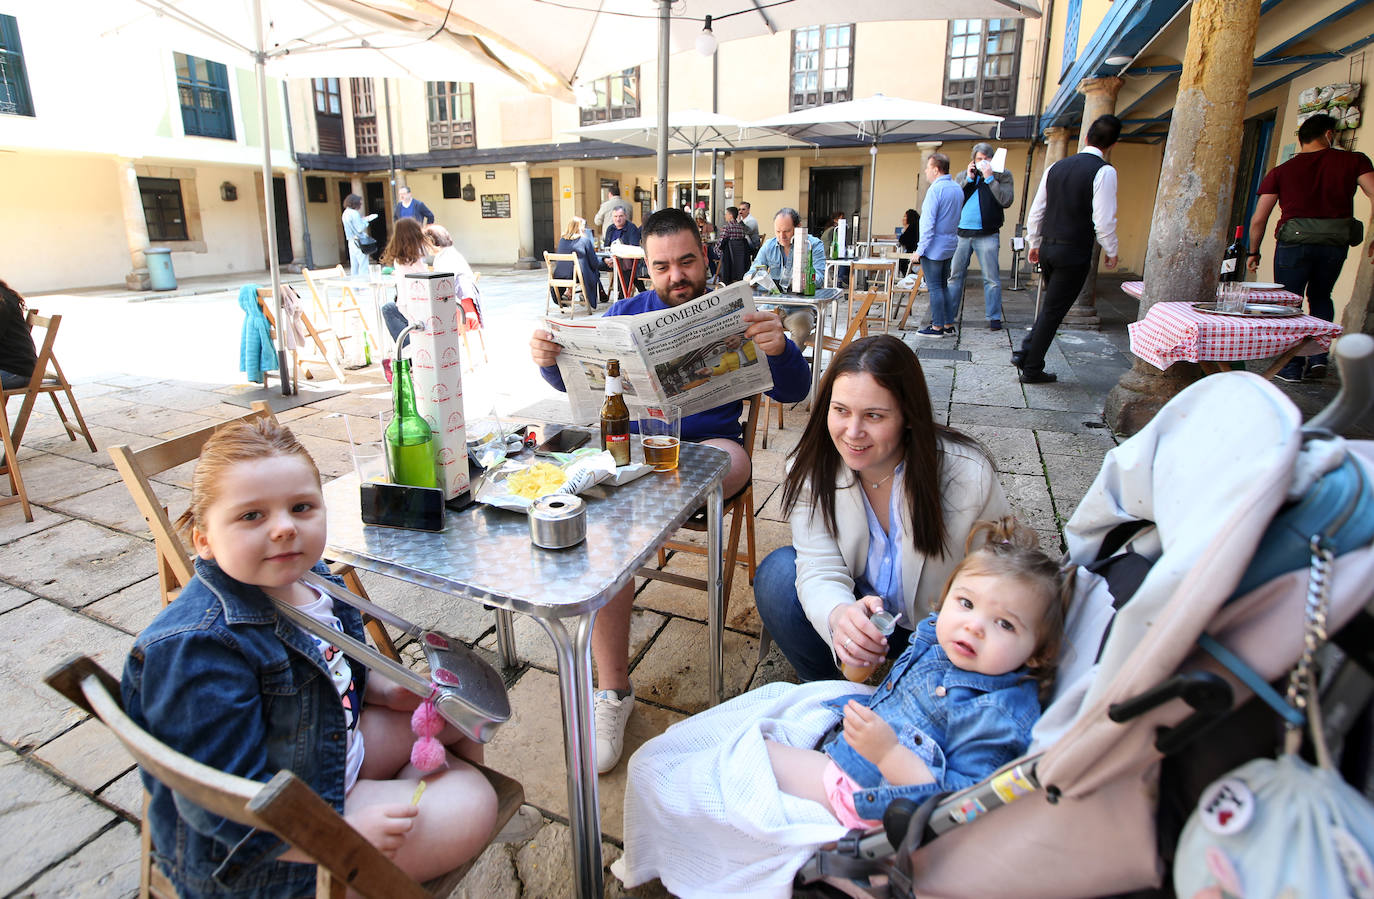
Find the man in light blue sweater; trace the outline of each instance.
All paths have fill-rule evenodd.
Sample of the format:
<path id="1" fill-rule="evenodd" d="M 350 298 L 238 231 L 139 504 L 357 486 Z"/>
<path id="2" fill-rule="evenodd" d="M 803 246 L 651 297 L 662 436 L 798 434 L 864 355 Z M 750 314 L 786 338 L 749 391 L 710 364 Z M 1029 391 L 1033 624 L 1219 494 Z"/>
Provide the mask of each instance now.
<path id="1" fill-rule="evenodd" d="M 951 261 L 958 242 L 957 233 L 959 218 L 964 199 L 963 193 L 949 176 L 949 156 L 934 152 L 927 159 L 925 175 L 930 184 L 920 213 L 920 238 L 916 253 L 930 297 L 931 324 L 917 333 L 927 336 L 955 335 L 956 331 L 954 320 L 957 312 L 951 301 L 947 285 Z"/>

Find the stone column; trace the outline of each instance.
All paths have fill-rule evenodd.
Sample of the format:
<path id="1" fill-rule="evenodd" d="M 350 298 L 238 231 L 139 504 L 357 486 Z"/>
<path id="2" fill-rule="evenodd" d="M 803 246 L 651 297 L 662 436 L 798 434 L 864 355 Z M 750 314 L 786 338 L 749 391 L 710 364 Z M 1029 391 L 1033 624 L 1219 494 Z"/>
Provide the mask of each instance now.
<path id="1" fill-rule="evenodd" d="M 1084 95 L 1084 111 L 1077 152 L 1081 152 L 1085 148 L 1090 124 L 1102 115 L 1114 113 L 1116 97 L 1123 83 L 1119 77 L 1085 78 L 1076 89 Z M 1089 330 L 1100 330 L 1101 324 L 1096 308 L 1096 285 L 1100 256 L 1100 248 L 1094 248 L 1090 270 L 1078 297 L 1063 320 L 1068 327 Z M 1105 156 L 1110 162 L 1110 150 Z"/>
<path id="2" fill-rule="evenodd" d="M 518 269 L 535 269 L 538 265 L 533 253 L 534 241 L 531 179 L 528 163 L 523 161 L 510 163 L 516 170 L 518 179 L 516 201 L 516 210 L 519 217 L 518 226 L 518 238 L 519 242 L 518 259 L 514 267 Z"/>
<path id="3" fill-rule="evenodd" d="M 1259 16 L 1259 5 L 1250 0 L 1196 0 L 1191 11 L 1188 42 L 1160 175 L 1144 269 L 1144 291 L 1136 319 L 1143 319 L 1151 306 L 1160 301 L 1202 301 L 1214 298 L 1227 237 L 1224 224 L 1229 220 Z M 1105 413 L 1114 430 L 1125 435 L 1137 432 L 1166 401 L 1201 375 L 1196 364 L 1174 363 L 1165 373 L 1137 359 L 1108 397 Z"/>
<path id="4" fill-rule="evenodd" d="M 289 237 L 292 255 L 292 262 L 284 268 L 293 272 L 298 272 L 305 266 L 305 225 L 299 173 L 295 171 L 284 172 L 285 188 L 290 232 Z M 282 240 L 282 234 L 277 238 Z"/>
<path id="5" fill-rule="evenodd" d="M 1070 128 L 1057 126 L 1045 129 L 1044 134 L 1046 145 L 1046 154 L 1044 162 L 1045 171 L 1054 163 L 1064 158 L 1068 155 L 1069 140 L 1073 133 Z M 1039 189 L 1037 184 L 1035 189 Z"/>
<path id="6" fill-rule="evenodd" d="M 1374 263 L 1368 258 L 1370 243 L 1363 243 L 1354 249 L 1352 255 L 1357 266 L 1357 276 L 1350 300 L 1344 308 L 1342 315 L 1341 324 L 1345 333 L 1356 333 L 1361 332 L 1374 335 Z M 1368 241 L 1374 241 L 1374 217 L 1365 225 L 1365 236 Z"/>
<path id="7" fill-rule="evenodd" d="M 126 287 L 131 290 L 147 290 L 151 287 L 145 252 L 151 246 L 133 162 L 128 159 L 121 159 L 117 161 L 121 205 L 126 235 L 126 241 L 131 260 L 131 271 L 126 276 Z"/>
<path id="8" fill-rule="evenodd" d="M 924 176 L 925 164 L 926 159 L 933 153 L 938 152 L 943 143 L 942 141 L 922 141 L 917 143 L 919 159 L 916 169 L 915 178 L 917 186 L 917 198 L 916 207 L 918 212 L 923 204 L 925 195 L 930 187 Z M 951 175 L 958 171 L 954 167 L 954 163 L 951 159 Z M 865 212 L 868 208 L 866 202 L 863 208 Z M 866 182 L 862 185 L 866 189 Z M 851 237 L 855 241 L 858 237 Z"/>
<path id="9" fill-rule="evenodd" d="M 358 175 L 354 175 L 351 179 L 350 183 L 351 187 L 350 192 L 361 197 L 365 197 L 362 177 Z M 365 207 L 362 211 L 366 216 L 367 212 Z"/>

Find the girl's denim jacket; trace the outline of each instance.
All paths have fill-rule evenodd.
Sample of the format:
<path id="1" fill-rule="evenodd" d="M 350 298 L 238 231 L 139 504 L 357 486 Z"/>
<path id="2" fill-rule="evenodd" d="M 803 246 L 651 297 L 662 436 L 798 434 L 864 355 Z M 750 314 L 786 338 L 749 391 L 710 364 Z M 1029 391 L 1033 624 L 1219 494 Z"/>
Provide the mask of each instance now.
<path id="1" fill-rule="evenodd" d="M 196 576 L 139 636 L 126 662 L 122 680 L 123 703 L 132 720 L 175 750 L 222 771 L 266 783 L 281 769 L 290 769 L 342 815 L 347 741 L 343 705 L 312 639 L 290 622 L 278 617 L 269 598 L 258 588 L 231 579 L 214 562 L 196 560 Z M 143 773 L 143 783 L 151 795 L 148 815 L 154 854 L 182 897 L 287 897 L 314 893 L 315 867 L 275 860 L 288 846 L 273 834 L 244 826 L 205 811 Z M 361 614 L 340 602 L 333 610 L 348 634 L 363 640 Z M 360 696 L 365 688 L 366 668 L 353 662 Z M 315 565 L 315 573 L 328 574 L 322 563 Z"/>
<path id="2" fill-rule="evenodd" d="M 861 789 L 853 794 L 856 811 L 866 819 L 880 819 L 891 800 L 908 797 L 920 802 L 934 794 L 955 791 L 975 784 L 1024 752 L 1040 712 L 1037 686 L 1024 668 L 995 677 L 956 668 L 936 640 L 934 613 L 918 626 L 907 649 L 901 654 L 874 693 L 846 695 L 825 703 L 840 713 L 851 698 L 872 708 L 894 729 L 901 744 L 914 752 L 928 765 L 936 782 L 911 786 L 894 786 L 885 780 L 877 767 L 854 750 L 837 731 L 823 740 L 821 747 Z"/>

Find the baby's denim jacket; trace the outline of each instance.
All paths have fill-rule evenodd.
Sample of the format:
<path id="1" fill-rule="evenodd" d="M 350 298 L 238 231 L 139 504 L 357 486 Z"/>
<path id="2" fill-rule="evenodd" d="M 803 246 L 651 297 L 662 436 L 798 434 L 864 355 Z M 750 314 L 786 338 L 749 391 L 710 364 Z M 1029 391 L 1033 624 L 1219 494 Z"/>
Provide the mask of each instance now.
<path id="1" fill-rule="evenodd" d="M 861 789 L 853 794 L 856 811 L 865 818 L 878 820 L 894 798 L 911 798 L 919 803 L 933 794 L 956 791 L 980 782 L 995 770 L 1022 754 L 1029 744 L 1032 728 L 1040 716 L 1037 685 L 1024 668 L 996 677 L 957 669 L 937 642 L 934 613 L 919 624 L 909 644 L 872 695 L 854 694 L 830 700 L 825 704 L 840 713 L 851 698 L 872 708 L 895 729 L 899 742 L 919 755 L 935 776 L 935 783 L 912 786 L 894 786 L 885 781 L 876 765 L 859 755 L 837 731 L 820 746 Z"/>

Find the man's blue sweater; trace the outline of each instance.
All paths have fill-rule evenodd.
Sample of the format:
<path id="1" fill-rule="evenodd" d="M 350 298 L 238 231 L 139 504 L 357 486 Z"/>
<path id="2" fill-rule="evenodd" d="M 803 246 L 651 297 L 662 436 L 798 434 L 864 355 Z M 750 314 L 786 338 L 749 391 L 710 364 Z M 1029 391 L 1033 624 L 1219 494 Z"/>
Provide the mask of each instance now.
<path id="1" fill-rule="evenodd" d="M 790 339 L 786 339 L 785 351 L 777 356 L 766 356 L 773 377 L 774 387 L 766 393 L 770 396 L 783 403 L 798 402 L 806 397 L 810 387 L 811 369 L 801 352 Z M 742 441 L 742 428 L 740 422 L 743 406 L 742 401 L 736 401 L 684 417 L 681 426 L 681 435 L 684 440 L 697 442 L 713 438 L 723 438 Z M 604 316 L 629 315 L 669 308 L 652 289 L 616 302 L 605 312 Z M 545 380 L 561 392 L 566 389 L 556 364 L 539 369 Z"/>

